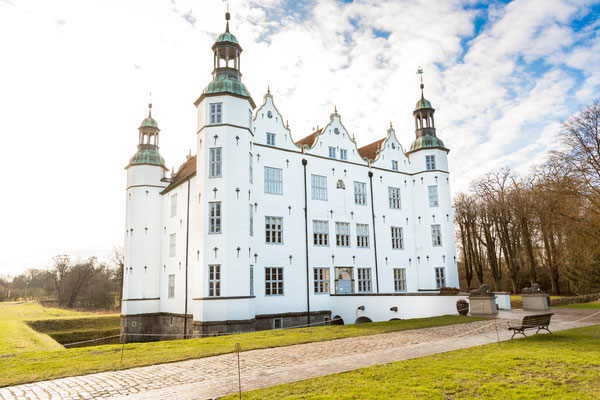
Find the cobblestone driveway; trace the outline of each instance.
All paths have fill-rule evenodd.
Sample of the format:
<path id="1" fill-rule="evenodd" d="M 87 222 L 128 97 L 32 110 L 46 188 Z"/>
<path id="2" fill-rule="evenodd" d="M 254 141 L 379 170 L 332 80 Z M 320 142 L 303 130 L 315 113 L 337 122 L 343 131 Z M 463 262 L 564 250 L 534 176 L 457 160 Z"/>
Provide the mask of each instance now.
<path id="1" fill-rule="evenodd" d="M 497 338 L 494 323 L 489 321 L 482 321 L 472 323 L 428 328 L 283 347 L 248 351 L 240 353 L 241 363 L 242 390 L 247 390 L 337 373 L 359 368 L 494 342 Z M 0 399 L 86 399 L 109 398 L 146 399 L 207 399 L 237 391 L 237 359 L 234 353 L 206 358 L 80 376 L 9 387 L 0 389 Z M 551 330 L 566 329 L 600 322 L 589 320 L 584 323 L 572 323 L 568 319 L 551 324 Z M 506 329 L 507 320 L 497 320 L 499 340 L 507 340 L 510 336 Z M 463 336 L 462 340 L 456 340 L 456 336 Z"/>

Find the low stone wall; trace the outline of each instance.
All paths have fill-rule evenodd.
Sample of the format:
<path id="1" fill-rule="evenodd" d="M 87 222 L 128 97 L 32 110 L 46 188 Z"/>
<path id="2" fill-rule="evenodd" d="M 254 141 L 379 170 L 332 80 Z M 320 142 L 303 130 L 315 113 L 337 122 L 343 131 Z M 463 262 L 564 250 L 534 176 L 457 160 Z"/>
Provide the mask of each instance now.
<path id="1" fill-rule="evenodd" d="M 554 299 L 550 299 L 550 307 L 555 307 L 564 305 L 575 304 L 594 302 L 600 300 L 600 292 L 595 294 L 591 294 L 578 296 L 567 297 Z"/>

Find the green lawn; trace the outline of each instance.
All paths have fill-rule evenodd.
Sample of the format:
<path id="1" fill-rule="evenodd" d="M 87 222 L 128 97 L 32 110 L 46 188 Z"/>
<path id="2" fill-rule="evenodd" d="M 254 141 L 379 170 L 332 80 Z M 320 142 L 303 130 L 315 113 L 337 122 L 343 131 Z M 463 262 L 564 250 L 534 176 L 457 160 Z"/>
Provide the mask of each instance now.
<path id="1" fill-rule="evenodd" d="M 568 308 L 589 309 L 600 309 L 600 301 L 596 301 L 596 302 L 585 303 L 573 304 L 560 306 L 558 307 L 564 308 Z"/>
<path id="2" fill-rule="evenodd" d="M 470 399 L 474 398 L 509 399 L 600 399 L 600 324 L 589 327 L 557 332 L 552 335 L 537 335 L 527 338 L 482 346 L 357 370 L 250 392 L 242 394 L 244 399 L 403 399 Z M 232 400 L 238 397 L 233 395 L 225 398 Z"/>
<path id="3" fill-rule="evenodd" d="M 37 332 L 27 325 L 25 321 L 30 320 L 34 320 L 65 317 L 71 317 L 93 315 L 90 313 L 85 313 L 52 308 L 45 308 L 34 302 L 0 302 L 0 354 L 20 351 L 40 349 L 55 349 L 63 347 L 49 336 L 45 334 Z"/>
<path id="4" fill-rule="evenodd" d="M 234 352 L 235 343 L 240 343 L 242 351 L 358 336 L 378 334 L 387 332 L 463 323 L 485 320 L 481 318 L 454 316 L 443 316 L 430 318 L 393 321 L 354 325 L 319 327 L 264 331 L 209 338 L 129 344 L 125 345 L 124 356 L 121 364 L 121 345 L 109 345 L 69 349 L 35 351 L 0 357 L 0 386 L 4 386 L 48 379 L 103 371 L 123 369 L 139 366 L 198 358 Z"/>

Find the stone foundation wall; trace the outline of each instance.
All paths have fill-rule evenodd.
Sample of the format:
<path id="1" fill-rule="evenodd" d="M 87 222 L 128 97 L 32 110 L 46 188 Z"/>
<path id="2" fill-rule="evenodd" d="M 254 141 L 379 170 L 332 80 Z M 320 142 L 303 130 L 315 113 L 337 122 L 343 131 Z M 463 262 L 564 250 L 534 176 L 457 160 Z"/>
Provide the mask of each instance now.
<path id="1" fill-rule="evenodd" d="M 281 328 L 290 328 L 306 326 L 308 322 L 307 313 L 305 312 L 299 312 L 297 313 L 269 314 L 267 315 L 257 315 L 256 318 L 255 330 L 259 331 L 275 329 L 275 319 L 281 319 L 282 324 Z M 310 313 L 310 322 L 311 326 L 319 326 L 318 323 L 324 323 L 331 320 L 331 311 L 318 311 Z"/>
<path id="2" fill-rule="evenodd" d="M 154 313 L 153 314 L 121 315 L 121 335 L 126 334 L 125 339 L 126 342 L 141 342 L 183 339 L 185 319 L 184 314 Z M 188 314 L 187 321 L 187 336 L 191 337 L 193 330 L 193 323 L 192 316 Z"/>
<path id="3" fill-rule="evenodd" d="M 307 312 L 301 313 L 292 313 L 257 315 L 255 319 L 235 321 L 193 321 L 191 314 L 187 318 L 187 338 L 205 337 L 275 329 L 275 320 L 282 324 L 280 328 L 289 328 L 307 326 Z M 156 313 L 121 316 L 121 334 L 128 334 L 124 337 L 126 342 L 141 342 L 183 339 L 184 324 L 185 318 L 183 314 Z M 318 311 L 310 313 L 310 323 L 316 326 L 328 324 L 331 319 L 331 311 Z"/>

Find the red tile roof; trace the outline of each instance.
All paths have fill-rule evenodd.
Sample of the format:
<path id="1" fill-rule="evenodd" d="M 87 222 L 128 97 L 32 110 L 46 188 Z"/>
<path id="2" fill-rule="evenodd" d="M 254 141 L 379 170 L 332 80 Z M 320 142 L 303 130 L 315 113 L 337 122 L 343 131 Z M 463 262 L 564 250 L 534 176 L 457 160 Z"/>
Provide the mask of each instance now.
<path id="1" fill-rule="evenodd" d="M 381 144 L 385 141 L 385 138 L 384 138 L 362 147 L 358 149 L 358 151 L 361 156 L 370 160 L 374 160 L 377 156 L 378 151 L 379 152 Z"/>
<path id="2" fill-rule="evenodd" d="M 315 142 L 316 138 L 323 130 L 323 128 L 321 128 L 311 134 L 300 140 L 296 142 L 295 141 L 296 145 L 302 145 L 300 146 L 306 145 L 310 147 L 312 147 Z"/>
<path id="3" fill-rule="evenodd" d="M 178 186 L 189 178 L 196 174 L 196 156 L 191 156 L 185 163 L 180 166 L 171 183 L 164 189 L 162 193 L 165 193 L 169 191 Z"/>

